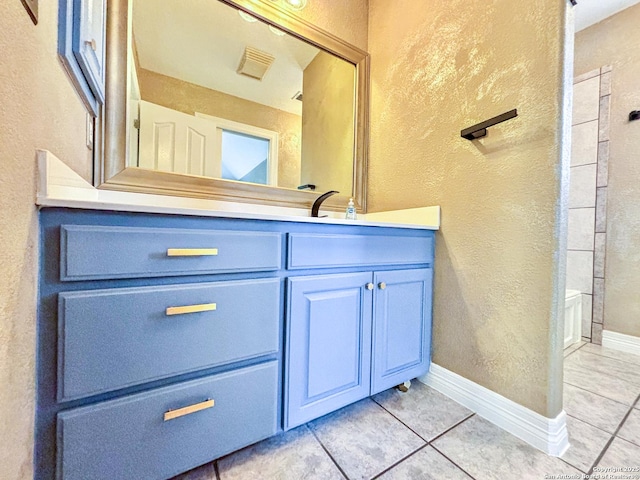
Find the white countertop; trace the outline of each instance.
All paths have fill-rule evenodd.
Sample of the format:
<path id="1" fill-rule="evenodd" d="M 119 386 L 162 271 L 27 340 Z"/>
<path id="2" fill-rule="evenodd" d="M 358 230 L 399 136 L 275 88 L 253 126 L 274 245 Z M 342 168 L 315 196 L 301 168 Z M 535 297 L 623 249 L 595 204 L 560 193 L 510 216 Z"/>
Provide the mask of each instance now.
<path id="1" fill-rule="evenodd" d="M 81 177 L 49 151 L 38 150 L 38 183 L 36 204 L 42 207 L 59 207 L 104 210 L 203 216 L 331 224 L 337 224 L 438 230 L 440 225 L 440 206 L 434 206 L 364 214 L 358 214 L 358 220 L 346 220 L 341 212 L 326 212 L 328 216 L 323 218 L 311 218 L 307 209 L 292 208 L 172 196 L 104 190 L 96 188 Z"/>

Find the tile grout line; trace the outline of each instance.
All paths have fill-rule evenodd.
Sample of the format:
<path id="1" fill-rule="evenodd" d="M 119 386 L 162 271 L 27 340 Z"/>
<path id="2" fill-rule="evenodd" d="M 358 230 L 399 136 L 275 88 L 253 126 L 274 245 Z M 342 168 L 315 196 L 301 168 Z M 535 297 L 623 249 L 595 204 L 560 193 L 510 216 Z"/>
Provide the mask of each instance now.
<path id="1" fill-rule="evenodd" d="M 305 427 L 311 432 L 313 436 L 330 459 L 333 462 L 345 479 L 349 480 L 349 478 L 342 468 L 334 458 L 316 434 L 314 430 L 306 424 L 305 423 Z"/>
<path id="2" fill-rule="evenodd" d="M 461 467 L 455 462 L 436 447 L 433 445 L 429 445 L 435 450 L 455 466 L 467 475 L 472 479 L 475 480 L 475 478 L 471 474 Z"/>
<path id="3" fill-rule="evenodd" d="M 431 439 L 428 443 L 433 446 L 433 442 L 437 440 L 455 428 L 471 418 L 477 414 L 473 411 L 471 414 L 464 418 L 447 429 L 441 433 Z"/>
<path id="4" fill-rule="evenodd" d="M 571 125 L 572 127 L 581 125 L 592 122 L 597 121 L 598 121 L 599 124 L 599 115 L 597 118 L 590 120 L 588 120 Z M 591 77 L 594 78 L 596 77 Z M 598 98 L 600 98 L 599 96 Z"/>
<path id="5" fill-rule="evenodd" d="M 372 400 L 381 408 L 402 424 L 404 426 L 417 436 L 422 440 L 428 444 L 429 440 L 425 438 L 414 430 L 408 425 L 381 404 L 378 402 L 372 397 Z"/>
<path id="6" fill-rule="evenodd" d="M 567 354 L 567 355 L 562 358 L 564 358 L 563 362 L 564 364 L 564 360 L 565 362 L 567 358 L 575 353 L 585 346 L 588 343 L 584 343 L 584 344 L 578 347 L 574 350 L 573 350 Z"/>
<path id="7" fill-rule="evenodd" d="M 587 366 L 579 365 L 575 365 L 574 368 L 578 368 L 588 373 L 594 372 L 623 381 L 632 385 L 633 386 L 640 387 L 640 379 L 636 380 L 631 380 L 628 378 L 621 377 L 614 373 L 603 372 L 596 369 L 591 369 Z M 606 358 L 609 360 L 618 361 L 626 364 L 627 365 L 632 365 L 637 370 L 638 365 L 632 363 L 626 362 L 608 357 L 599 356 L 588 351 L 584 351 L 583 354 L 598 356 L 601 358 Z M 572 354 L 569 354 L 565 359 L 569 357 Z M 601 367 L 601 363 L 597 366 Z M 621 375 L 625 375 L 624 373 Z M 612 369 L 615 370 L 615 368 Z"/>
<path id="8" fill-rule="evenodd" d="M 594 392 L 584 387 L 577 385 L 565 380 L 563 383 L 565 383 L 579 389 L 590 393 L 600 397 L 614 402 L 624 406 L 628 406 L 628 404 L 621 402 L 621 401 L 610 398 L 596 392 Z"/>
<path id="9" fill-rule="evenodd" d="M 377 479 L 395 467 L 399 465 L 412 456 L 422 450 L 428 447 L 430 444 L 426 443 L 407 455 L 391 465 L 372 477 L 371 480 L 375 480 Z"/>
<path id="10" fill-rule="evenodd" d="M 594 425 L 588 421 L 574 415 L 568 414 L 567 412 L 567 416 L 586 424 L 608 435 L 613 435 L 613 433 L 604 429 L 600 426 Z"/>
<path id="11" fill-rule="evenodd" d="M 474 478 L 458 465 L 433 446 L 433 442 L 452 430 L 475 415 L 475 412 L 472 412 L 467 416 L 454 424 L 430 440 L 426 439 L 415 431 L 377 401 L 372 396 L 372 400 L 411 431 L 424 441 L 426 442 L 424 445 L 378 474 L 371 480 L 375 480 L 419 451 L 429 446 L 431 446 L 448 460 L 455 466 L 473 479 Z"/>
<path id="12" fill-rule="evenodd" d="M 635 363 L 615 357 L 613 357 L 590 351 L 587 350 L 586 352 L 595 355 L 613 360 L 614 360 L 629 364 L 640 368 L 640 363 Z M 620 352 L 623 353 L 627 353 L 629 352 Z M 635 355 L 630 353 L 628 354 L 631 355 Z M 599 278 L 601 277 L 597 277 L 595 278 Z M 601 348 L 605 348 L 607 347 L 603 347 Z"/>
<path id="13" fill-rule="evenodd" d="M 570 463 L 561 457 L 554 457 L 556 458 L 572 468 L 580 472 L 584 476 L 581 478 L 585 478 L 586 472 L 582 470 L 578 467 Z"/>
<path id="14" fill-rule="evenodd" d="M 372 397 L 372 400 L 388 413 L 395 418 L 407 428 L 424 441 L 428 444 L 431 444 L 432 442 L 459 425 L 473 416 L 476 412 L 471 412 L 470 414 L 454 424 L 439 434 L 429 440 L 430 439 L 425 438 L 414 430 L 408 425 L 377 401 Z"/>
<path id="15" fill-rule="evenodd" d="M 610 446 L 613 442 L 615 438 L 621 438 L 617 436 L 619 431 L 625 423 L 640 399 L 640 395 L 638 395 L 633 403 L 619 424 L 616 430 L 596 459 L 591 467 L 587 473 L 589 477 L 593 474 L 593 470 L 603 458 L 605 454 L 608 450 Z"/>
<path id="16" fill-rule="evenodd" d="M 587 368 L 579 365 L 574 367 L 584 370 L 584 372 L 591 373 L 594 371 L 602 375 L 627 383 L 636 388 L 640 388 L 640 380 L 630 380 L 621 376 L 616 375 L 612 373 L 606 373 L 601 371 L 595 370 L 590 370 Z M 634 364 L 629 364 L 632 365 Z M 568 383 L 570 382 L 565 382 Z"/>

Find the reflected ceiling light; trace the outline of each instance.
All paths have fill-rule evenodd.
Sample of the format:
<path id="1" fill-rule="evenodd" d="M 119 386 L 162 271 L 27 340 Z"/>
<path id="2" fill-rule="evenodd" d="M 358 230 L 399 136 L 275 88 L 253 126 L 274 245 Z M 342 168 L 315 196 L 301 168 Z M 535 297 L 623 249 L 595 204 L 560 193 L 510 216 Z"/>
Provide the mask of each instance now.
<path id="1" fill-rule="evenodd" d="M 302 10 L 307 4 L 307 0 L 284 0 L 285 4 L 294 10 Z"/>
<path id="2" fill-rule="evenodd" d="M 241 18 L 248 22 L 252 23 L 257 21 L 257 18 L 256 18 L 249 14 L 241 10 L 238 10 L 238 14 L 239 14 Z"/>
<path id="3" fill-rule="evenodd" d="M 276 35 L 281 36 L 283 36 L 287 33 L 271 25 L 268 26 L 268 27 L 270 31 Z"/>

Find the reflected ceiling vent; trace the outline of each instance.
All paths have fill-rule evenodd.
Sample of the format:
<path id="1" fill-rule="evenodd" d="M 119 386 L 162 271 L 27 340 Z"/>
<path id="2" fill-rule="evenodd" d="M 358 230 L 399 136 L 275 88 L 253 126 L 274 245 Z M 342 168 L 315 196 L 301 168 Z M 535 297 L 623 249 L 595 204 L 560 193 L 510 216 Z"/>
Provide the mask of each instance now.
<path id="1" fill-rule="evenodd" d="M 275 59 L 272 55 L 254 48 L 247 46 L 244 52 L 238 68 L 237 73 L 252 78 L 259 80 L 262 80 L 265 75 L 273 63 Z"/>
<path id="2" fill-rule="evenodd" d="M 302 102 L 303 100 L 303 95 L 301 91 L 298 91 L 297 93 L 293 95 L 292 100 L 297 100 Z"/>

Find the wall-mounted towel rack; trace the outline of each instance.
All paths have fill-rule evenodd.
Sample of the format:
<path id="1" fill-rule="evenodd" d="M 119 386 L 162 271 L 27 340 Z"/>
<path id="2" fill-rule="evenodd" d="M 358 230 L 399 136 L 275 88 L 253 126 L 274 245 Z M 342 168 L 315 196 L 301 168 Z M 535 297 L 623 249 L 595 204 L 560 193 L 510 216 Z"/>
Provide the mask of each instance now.
<path id="1" fill-rule="evenodd" d="M 468 128 L 461 131 L 461 137 L 466 138 L 464 139 L 472 140 L 483 137 L 487 135 L 487 128 L 503 122 L 518 116 L 516 108 L 510 111 L 497 116 Z"/>

